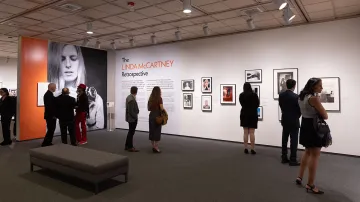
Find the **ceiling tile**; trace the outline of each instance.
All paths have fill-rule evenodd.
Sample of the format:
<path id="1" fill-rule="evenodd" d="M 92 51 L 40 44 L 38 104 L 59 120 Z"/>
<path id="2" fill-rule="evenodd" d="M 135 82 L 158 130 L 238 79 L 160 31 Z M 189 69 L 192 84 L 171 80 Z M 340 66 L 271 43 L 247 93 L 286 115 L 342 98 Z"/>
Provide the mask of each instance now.
<path id="1" fill-rule="evenodd" d="M 148 34 L 144 34 L 140 35 L 134 37 L 135 40 L 150 40 L 152 35 L 152 33 Z"/>
<path id="2" fill-rule="evenodd" d="M 126 30 L 127 29 L 122 27 L 116 26 L 111 26 L 104 29 L 112 30 L 114 32 L 121 32 Z"/>
<path id="3" fill-rule="evenodd" d="M 79 34 L 80 33 L 84 34 L 85 33 L 84 30 L 77 29 L 72 27 L 69 28 L 61 29 L 61 31 L 67 32 L 75 34 Z"/>
<path id="4" fill-rule="evenodd" d="M 26 15 L 24 16 L 26 17 L 42 21 L 48 21 L 52 19 L 56 18 L 56 17 L 48 15 L 42 14 L 43 13 L 34 12 Z"/>
<path id="5" fill-rule="evenodd" d="M 205 17 L 200 17 L 189 20 L 195 24 L 207 23 L 211 22 L 216 21 L 216 19 L 210 16 L 203 16 Z"/>
<path id="6" fill-rule="evenodd" d="M 71 35 L 71 33 L 60 30 L 55 31 L 49 33 L 52 34 L 65 37 Z"/>
<path id="7" fill-rule="evenodd" d="M 327 2 L 330 0 L 301 0 L 302 4 L 305 6 L 306 5 L 315 4 L 323 2 Z"/>
<path id="8" fill-rule="evenodd" d="M 98 21 L 93 21 L 92 23 L 92 27 L 96 29 L 101 28 L 103 28 L 113 26 L 109 24 L 104 22 Z"/>
<path id="9" fill-rule="evenodd" d="M 145 28 L 137 29 L 138 32 L 143 33 L 153 33 L 158 31 L 160 30 L 157 30 L 152 27 L 147 27 Z"/>
<path id="10" fill-rule="evenodd" d="M 12 15 L 14 14 L 4 12 L 0 12 L 0 19 L 5 18 L 7 18 L 11 16 Z"/>
<path id="11" fill-rule="evenodd" d="M 161 21 L 166 22 L 173 21 L 181 19 L 180 17 L 174 14 L 164 14 L 166 15 L 162 15 L 154 17 L 155 18 Z"/>
<path id="12" fill-rule="evenodd" d="M 73 21 L 60 18 L 56 18 L 58 19 L 54 19 L 49 21 L 50 23 L 54 23 L 65 26 L 69 26 L 77 24 L 78 23 Z"/>
<path id="13" fill-rule="evenodd" d="M 83 7 L 89 8 L 93 7 L 106 3 L 105 1 L 101 0 L 71 0 L 71 4 L 72 3 L 79 5 Z"/>
<path id="14" fill-rule="evenodd" d="M 48 15 L 50 15 L 56 17 L 60 17 L 65 16 L 70 14 L 65 12 L 59 11 L 51 8 L 47 8 L 38 12 Z"/>
<path id="15" fill-rule="evenodd" d="M 228 27 L 219 28 L 214 30 L 212 31 L 218 34 L 227 34 L 237 32 L 238 30 L 234 28 L 229 26 L 230 27 Z"/>
<path id="16" fill-rule="evenodd" d="M 65 27 L 62 25 L 52 23 L 48 22 L 44 22 L 40 24 L 37 25 L 44 27 L 45 27 L 56 29 L 60 29 Z"/>
<path id="17" fill-rule="evenodd" d="M 253 0 L 227 0 L 223 2 L 227 7 L 232 8 L 237 8 L 249 6 L 256 4 L 257 3 Z"/>
<path id="18" fill-rule="evenodd" d="M 269 20 L 274 18 L 274 15 L 270 12 L 262 12 L 264 13 L 260 13 L 253 16 L 253 18 L 254 22 L 259 21 Z"/>
<path id="19" fill-rule="evenodd" d="M 273 19 L 269 20 L 259 21 L 255 23 L 256 27 L 263 28 L 278 27 L 280 27 L 282 25 L 279 21 L 275 19 Z"/>
<path id="20" fill-rule="evenodd" d="M 327 10 L 333 9 L 332 2 L 328 1 L 330 2 L 326 2 L 315 4 L 313 4 L 305 6 L 306 11 L 309 13 L 313 12 L 317 12 Z"/>
<path id="21" fill-rule="evenodd" d="M 103 28 L 104 29 L 96 29 L 94 30 L 94 34 L 109 34 L 114 32 L 114 31 Z"/>
<path id="22" fill-rule="evenodd" d="M 14 6 L 19 7 L 25 9 L 30 9 L 39 5 L 39 4 L 27 1 L 28 0 L 4 0 L 6 1 L 1 2 L 5 4 Z"/>
<path id="23" fill-rule="evenodd" d="M 143 1 L 139 0 L 133 0 L 131 1 L 135 3 L 134 9 L 137 10 L 145 7 L 150 6 L 149 4 Z M 122 7 L 124 8 L 128 8 L 127 2 L 129 1 L 122 0 L 118 0 L 113 2 L 112 3 Z"/>
<path id="24" fill-rule="evenodd" d="M 102 19 L 104 21 L 115 24 L 123 24 L 129 22 L 129 21 L 124 19 L 117 16 L 111 16 L 113 17 L 109 17 Z"/>
<path id="25" fill-rule="evenodd" d="M 93 9 L 90 9 L 83 11 L 77 14 L 94 19 L 97 19 L 106 17 L 110 15 L 110 14 L 103 12 Z"/>
<path id="26" fill-rule="evenodd" d="M 128 28 L 133 29 L 138 28 L 144 26 L 142 25 L 134 22 L 130 22 L 128 23 L 122 24 L 122 26 Z"/>
<path id="27" fill-rule="evenodd" d="M 139 13 L 135 12 L 130 12 L 123 14 L 119 15 L 117 15 L 121 18 L 125 19 L 129 21 L 136 21 L 147 18 L 147 17 Z"/>
<path id="28" fill-rule="evenodd" d="M 324 20 L 333 19 L 334 17 L 334 11 L 332 10 L 327 10 L 325 11 L 316 12 L 312 13 L 308 13 L 310 17 L 311 20 L 313 21 L 320 20 Z"/>
<path id="29" fill-rule="evenodd" d="M 360 0 L 333 0 L 334 6 L 337 7 L 344 7 L 351 6 L 360 5 Z"/>
<path id="30" fill-rule="evenodd" d="M 175 28 L 175 27 L 169 24 L 163 24 L 159 25 L 152 27 L 153 29 L 163 31 L 161 30 L 166 30 Z"/>
<path id="31" fill-rule="evenodd" d="M 226 12 L 212 15 L 212 17 L 218 20 L 221 20 L 231 18 L 237 17 L 241 14 L 240 13 L 239 11 L 228 11 L 230 12 Z"/>
<path id="32" fill-rule="evenodd" d="M 148 18 L 146 19 L 142 19 L 144 20 L 137 21 L 137 23 L 145 26 L 149 26 L 154 25 L 161 24 L 162 22 L 158 20 L 152 18 Z"/>
<path id="33" fill-rule="evenodd" d="M 0 12 L 4 12 L 13 14 L 17 14 L 22 12 L 26 10 L 26 9 L 21 8 L 5 4 L 1 4 L 0 8 Z"/>
<path id="34" fill-rule="evenodd" d="M 168 13 L 168 12 L 154 6 L 150 6 L 152 7 L 149 7 L 137 10 L 137 12 L 149 17 L 157 16 L 162 15 Z"/>
<path id="35" fill-rule="evenodd" d="M 211 29 L 219 28 L 227 26 L 227 25 L 224 24 L 224 23 L 217 21 L 213 22 L 208 23 L 208 27 Z"/>
<path id="36" fill-rule="evenodd" d="M 62 19 L 71 20 L 77 23 L 83 23 L 89 21 L 90 21 L 90 20 L 84 17 L 79 16 L 75 15 L 69 15 L 61 17 Z"/>
<path id="37" fill-rule="evenodd" d="M 231 26 L 234 28 L 238 31 L 245 31 L 249 30 L 249 28 L 247 24 L 238 24 L 240 25 Z"/>
<path id="38" fill-rule="evenodd" d="M 88 35 L 86 34 L 73 34 L 75 35 L 71 35 L 71 37 L 77 39 L 82 39 L 86 37 L 84 36 L 88 37 Z"/>
<path id="39" fill-rule="evenodd" d="M 236 17 L 238 18 L 225 19 L 227 20 L 219 21 L 229 26 L 235 26 L 237 25 L 246 23 L 246 20 L 245 19 L 241 17 Z"/>
<path id="40" fill-rule="evenodd" d="M 199 7 L 209 13 L 216 12 L 218 12 L 230 9 L 229 7 L 228 7 L 224 4 L 220 2 L 212 4 L 211 4 Z"/>
<path id="41" fill-rule="evenodd" d="M 53 31 L 53 29 L 48 27 L 43 27 L 38 25 L 34 25 L 34 26 L 27 27 L 27 29 L 39 32 L 46 32 Z"/>
<path id="42" fill-rule="evenodd" d="M 43 34 L 35 36 L 38 38 L 47 39 L 55 39 L 60 37 L 60 36 L 52 34 L 46 33 Z"/>
<path id="43" fill-rule="evenodd" d="M 142 33 L 136 30 L 132 30 L 130 31 L 122 32 L 120 35 L 124 36 L 122 37 L 126 36 L 126 37 L 130 36 L 134 36 L 142 34 Z"/>
<path id="44" fill-rule="evenodd" d="M 119 14 L 124 13 L 129 11 L 127 10 L 126 10 L 120 7 L 114 5 L 108 4 L 104 4 L 96 7 L 93 8 L 96 10 L 107 13 L 112 15 L 117 14 Z"/>
<path id="45" fill-rule="evenodd" d="M 32 36 L 40 34 L 41 33 L 29 30 L 25 30 L 21 29 L 22 30 L 17 30 L 13 32 L 7 34 L 7 35 L 14 36 Z"/>
<path id="46" fill-rule="evenodd" d="M 201 6 L 214 3 L 219 2 L 224 0 L 192 0 L 192 4 L 197 6 Z"/>
<path id="47" fill-rule="evenodd" d="M 195 25 L 191 26 L 184 27 L 181 29 L 189 32 L 196 32 L 203 31 L 203 26 L 199 25 Z"/>
<path id="48" fill-rule="evenodd" d="M 24 17 L 18 17 L 13 19 L 10 21 L 16 22 L 18 24 L 23 25 L 21 24 L 29 25 L 33 25 L 41 23 L 41 21 L 36 20 Z"/>
<path id="49" fill-rule="evenodd" d="M 344 7 L 336 8 L 335 10 L 336 16 L 348 16 L 353 15 L 360 14 L 360 3 L 359 5 Z"/>
<path id="50" fill-rule="evenodd" d="M 179 1 L 169 1 L 171 2 L 167 2 L 156 6 L 166 11 L 171 12 L 182 11 L 183 9 L 183 4 Z"/>
<path id="51" fill-rule="evenodd" d="M 67 37 L 59 37 L 61 38 L 57 38 L 56 41 L 63 42 L 70 42 L 76 40 L 75 38 Z"/>
<path id="52" fill-rule="evenodd" d="M 181 27 L 193 25 L 195 23 L 193 23 L 189 20 L 184 20 L 182 21 L 171 23 L 170 24 L 176 27 Z"/>

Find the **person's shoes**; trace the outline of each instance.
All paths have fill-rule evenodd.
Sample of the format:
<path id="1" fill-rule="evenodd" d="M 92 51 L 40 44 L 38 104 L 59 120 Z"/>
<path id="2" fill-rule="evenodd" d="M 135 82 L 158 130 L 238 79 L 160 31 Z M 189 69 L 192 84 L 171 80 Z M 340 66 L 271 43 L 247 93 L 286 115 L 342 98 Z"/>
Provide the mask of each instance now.
<path id="1" fill-rule="evenodd" d="M 250 154 L 249 153 L 248 149 L 244 149 L 244 153 L 246 154 Z"/>
<path id="2" fill-rule="evenodd" d="M 162 152 L 158 149 L 154 148 L 152 149 L 153 153 L 160 153 Z"/>
<path id="3" fill-rule="evenodd" d="M 296 161 L 290 161 L 289 164 L 289 166 L 300 166 L 300 162 Z"/>
<path id="4" fill-rule="evenodd" d="M 312 186 L 308 184 L 306 186 L 306 192 L 308 193 L 309 192 L 315 194 L 319 194 L 320 195 L 324 194 L 324 192 L 318 189 L 317 189 L 315 185 Z"/>
<path id="5" fill-rule="evenodd" d="M 139 152 L 139 150 L 137 150 L 137 149 L 133 147 L 133 148 L 124 149 L 127 151 L 130 152 Z"/>
<path id="6" fill-rule="evenodd" d="M 87 141 L 81 141 L 77 144 L 79 145 L 83 145 L 87 144 Z"/>
<path id="7" fill-rule="evenodd" d="M 256 153 L 256 151 L 252 149 L 251 152 L 252 155 L 255 155 Z"/>
<path id="8" fill-rule="evenodd" d="M 284 155 L 281 157 L 282 159 L 281 163 L 284 164 L 286 164 L 290 162 L 286 155 Z"/>
<path id="9" fill-rule="evenodd" d="M 297 177 L 295 182 L 296 182 L 297 185 L 302 185 L 302 178 L 301 177 Z"/>
<path id="10" fill-rule="evenodd" d="M 12 143 L 11 139 L 10 141 L 4 141 L 1 143 L 0 144 L 1 146 L 5 146 L 13 144 Z"/>

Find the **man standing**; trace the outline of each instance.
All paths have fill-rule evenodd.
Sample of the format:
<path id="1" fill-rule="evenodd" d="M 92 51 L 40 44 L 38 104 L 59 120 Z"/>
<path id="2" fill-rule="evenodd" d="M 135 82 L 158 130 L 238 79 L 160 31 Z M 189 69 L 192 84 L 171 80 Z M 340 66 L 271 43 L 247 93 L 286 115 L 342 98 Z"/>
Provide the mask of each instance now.
<path id="1" fill-rule="evenodd" d="M 62 143 L 67 145 L 67 132 L 69 133 L 71 144 L 72 145 L 77 146 L 76 141 L 74 128 L 75 124 L 74 111 L 76 105 L 76 101 L 74 97 L 69 96 L 70 92 L 68 88 L 64 88 L 63 90 L 62 88 L 62 94 L 58 97 L 56 98 L 57 114 L 58 119 L 59 119 L 61 134 Z"/>
<path id="2" fill-rule="evenodd" d="M 282 163 L 289 163 L 290 166 L 298 166 L 301 164 L 297 160 L 298 136 L 299 129 L 300 125 L 299 120 L 301 113 L 300 108 L 298 102 L 298 95 L 293 92 L 296 85 L 296 81 L 292 79 L 287 79 L 286 84 L 287 90 L 279 94 L 279 103 L 282 113 L 281 123 L 283 127 L 282 138 Z M 291 148 L 290 162 L 287 156 L 287 144 L 290 135 L 290 150 Z"/>
<path id="3" fill-rule="evenodd" d="M 77 100 L 76 117 L 75 121 L 76 139 L 79 144 L 86 144 L 87 142 L 87 136 L 86 119 L 89 115 L 89 101 L 85 91 L 86 89 L 86 85 L 81 83 L 78 87 L 77 91 L 78 95 Z M 81 133 L 80 130 L 79 123 L 81 126 Z M 96 120 L 94 124 L 95 126 L 96 124 Z"/>
<path id="4" fill-rule="evenodd" d="M 52 83 L 51 82 L 48 86 L 48 91 L 45 93 L 43 98 L 44 102 L 45 109 L 44 118 L 46 120 L 47 128 L 47 132 L 42 144 L 42 147 L 49 146 L 51 147 L 54 134 L 56 127 L 56 110 L 54 93 L 56 89 L 56 84 Z"/>
<path id="5" fill-rule="evenodd" d="M 1 98 L 0 103 L 0 109 L 1 121 L 3 136 L 3 141 L 0 145 L 2 146 L 11 145 L 12 143 L 10 132 L 10 128 L 11 120 L 15 113 L 15 105 L 14 100 L 13 98 L 9 96 L 9 93 L 7 88 L 1 88 L 0 91 Z"/>
<path id="6" fill-rule="evenodd" d="M 138 105 L 136 99 L 136 97 L 138 89 L 137 87 L 133 86 L 130 91 L 131 94 L 126 98 L 126 121 L 128 122 L 129 126 L 129 128 L 126 140 L 125 149 L 126 150 L 130 152 L 137 152 L 140 150 L 135 149 L 135 147 L 133 145 L 133 136 L 134 136 L 138 121 L 138 117 L 139 111 Z"/>

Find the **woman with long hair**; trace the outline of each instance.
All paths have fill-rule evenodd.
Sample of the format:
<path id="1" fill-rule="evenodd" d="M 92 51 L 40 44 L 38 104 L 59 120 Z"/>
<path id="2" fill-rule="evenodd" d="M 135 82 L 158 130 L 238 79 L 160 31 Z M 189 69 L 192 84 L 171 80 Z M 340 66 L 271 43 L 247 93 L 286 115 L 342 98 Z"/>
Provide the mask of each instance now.
<path id="1" fill-rule="evenodd" d="M 320 98 L 317 94 L 321 93 L 322 89 L 322 80 L 318 78 L 310 78 L 304 88 L 300 93 L 299 98 L 299 105 L 301 110 L 302 118 L 300 130 L 300 144 L 305 147 L 305 152 L 302 157 L 299 174 L 296 180 L 296 184 L 301 185 L 305 170 L 308 166 L 309 173 L 308 180 L 306 187 L 307 192 L 311 192 L 315 194 L 324 194 L 324 192 L 319 190 L 314 184 L 317 167 L 321 149 L 322 147 L 322 139 L 318 136 L 314 126 L 314 119 L 320 116 L 324 119 L 328 119 L 328 114 L 320 102 Z"/>
<path id="2" fill-rule="evenodd" d="M 48 68 L 48 82 L 55 83 L 59 90 L 55 93 L 55 97 L 61 94 L 61 89 L 65 88 L 69 88 L 70 96 L 77 98 L 77 87 L 81 84 L 86 84 L 86 70 L 82 53 L 81 47 L 67 44 L 52 42 L 49 45 Z M 89 100 L 90 109 L 89 116 L 87 120 L 87 126 L 89 130 L 96 129 L 100 129 L 104 128 L 104 110 L 103 101 L 100 95 L 96 91 L 94 87 L 90 87 L 85 90 L 90 99 Z"/>
<path id="3" fill-rule="evenodd" d="M 258 112 L 257 112 L 259 105 L 259 99 L 257 95 L 252 89 L 252 88 L 250 84 L 251 83 L 245 82 L 243 86 L 243 91 L 240 95 L 239 97 L 239 101 L 242 107 L 240 115 L 240 124 L 242 128 L 243 126 L 244 136 L 243 138 L 244 142 L 244 147 L 245 145 L 244 153 L 247 154 L 249 153 L 248 148 L 248 138 L 250 134 L 251 150 L 251 154 L 256 154 L 255 147 L 255 129 L 257 129 L 258 119 Z"/>
<path id="4" fill-rule="evenodd" d="M 156 121 L 156 117 L 160 116 L 162 111 L 164 110 L 162 97 L 161 96 L 161 91 L 160 87 L 156 86 L 153 89 L 148 102 L 148 111 L 150 111 L 149 116 L 149 139 L 151 142 L 154 154 L 155 153 L 159 153 L 161 152 L 159 148 L 159 142 L 161 138 L 161 133 L 162 125 L 157 123 Z"/>

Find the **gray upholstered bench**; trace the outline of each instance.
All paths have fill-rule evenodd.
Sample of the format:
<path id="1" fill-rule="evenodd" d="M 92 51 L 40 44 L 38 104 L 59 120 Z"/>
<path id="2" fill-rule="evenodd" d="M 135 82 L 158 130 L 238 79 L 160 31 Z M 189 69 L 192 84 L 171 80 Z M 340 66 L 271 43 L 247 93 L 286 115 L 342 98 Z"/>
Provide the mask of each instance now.
<path id="1" fill-rule="evenodd" d="M 110 153 L 95 150 L 63 144 L 33 149 L 30 150 L 30 168 L 32 172 L 34 165 L 39 167 L 55 171 L 60 173 L 78 178 L 95 184 L 95 193 L 97 194 L 99 190 L 98 185 L 102 181 L 121 175 L 125 175 L 125 181 L 127 183 L 129 167 L 129 161 L 128 157 Z"/>

